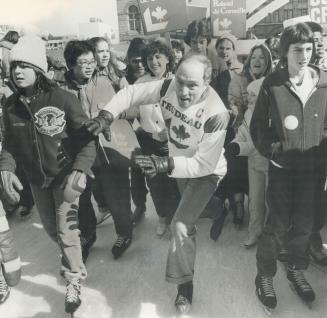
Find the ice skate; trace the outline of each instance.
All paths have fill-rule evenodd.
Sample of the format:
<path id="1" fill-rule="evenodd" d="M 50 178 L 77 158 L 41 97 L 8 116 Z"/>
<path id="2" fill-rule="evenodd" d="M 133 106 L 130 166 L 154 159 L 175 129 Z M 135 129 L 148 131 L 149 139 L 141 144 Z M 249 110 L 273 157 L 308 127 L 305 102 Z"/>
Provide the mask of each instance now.
<path id="1" fill-rule="evenodd" d="M 73 278 L 72 280 L 68 281 L 67 282 L 66 288 L 65 305 L 65 309 L 66 313 L 71 313 L 73 318 L 73 313 L 77 310 L 81 303 L 80 294 L 81 287 L 80 280 L 80 279 Z"/>
<path id="2" fill-rule="evenodd" d="M 312 308 L 312 304 L 315 299 L 315 294 L 310 284 L 309 284 L 304 276 L 303 272 L 300 270 L 295 269 L 294 266 L 288 266 L 287 271 L 287 279 L 289 280 L 291 289 L 297 294 L 306 305 L 310 308 Z"/>
<path id="3" fill-rule="evenodd" d="M 255 280 L 256 290 L 256 294 L 258 298 L 262 304 L 264 310 L 267 315 L 272 315 L 273 311 L 277 305 L 277 300 L 275 292 L 273 286 L 273 278 L 269 276 L 267 276 L 257 275 L 256 279 Z"/>
<path id="4" fill-rule="evenodd" d="M 179 315 L 184 315 L 188 313 L 190 311 L 192 302 L 193 292 L 193 283 L 191 282 L 190 282 L 178 285 L 178 291 L 177 296 L 175 302 L 175 306 L 176 310 Z"/>
<path id="5" fill-rule="evenodd" d="M 0 273 L 0 304 L 4 303 L 8 298 L 10 293 L 10 288 L 6 282 L 3 276 Z"/>

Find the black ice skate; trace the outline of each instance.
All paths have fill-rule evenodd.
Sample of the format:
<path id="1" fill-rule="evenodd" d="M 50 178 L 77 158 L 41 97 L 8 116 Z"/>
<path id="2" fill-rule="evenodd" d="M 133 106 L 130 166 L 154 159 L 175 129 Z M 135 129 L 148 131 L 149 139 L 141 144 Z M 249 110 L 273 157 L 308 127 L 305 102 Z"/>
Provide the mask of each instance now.
<path id="1" fill-rule="evenodd" d="M 309 284 L 304 276 L 303 272 L 300 270 L 295 269 L 294 266 L 288 266 L 287 271 L 287 277 L 290 282 L 291 287 L 306 305 L 310 308 L 312 303 L 315 299 L 315 294 L 310 284 Z"/>
<path id="2" fill-rule="evenodd" d="M 73 278 L 72 280 L 68 281 L 67 282 L 66 288 L 65 305 L 65 309 L 66 313 L 70 313 L 72 314 L 77 310 L 81 303 L 80 294 L 81 287 L 80 280 L 80 279 Z"/>
<path id="3" fill-rule="evenodd" d="M 130 245 L 132 241 L 132 239 L 133 238 L 129 237 L 118 236 L 118 237 L 112 248 L 112 253 L 115 259 L 119 258 Z"/>
<path id="4" fill-rule="evenodd" d="M 277 300 L 275 292 L 273 286 L 273 278 L 269 276 L 257 275 L 256 279 L 255 280 L 256 290 L 256 294 L 258 298 L 263 305 L 264 311 L 269 315 L 271 315 L 273 310 L 277 305 Z"/>
<path id="5" fill-rule="evenodd" d="M 0 277 L 0 304 L 4 303 L 6 301 L 9 296 L 10 292 L 10 288 L 7 284 L 4 278 L 5 277 Z"/>
<path id="6" fill-rule="evenodd" d="M 193 281 L 178 285 L 178 291 L 177 296 L 175 302 L 175 307 L 178 314 L 182 315 L 186 314 L 190 311 L 192 302 L 193 292 L 193 284 L 192 282 Z"/>

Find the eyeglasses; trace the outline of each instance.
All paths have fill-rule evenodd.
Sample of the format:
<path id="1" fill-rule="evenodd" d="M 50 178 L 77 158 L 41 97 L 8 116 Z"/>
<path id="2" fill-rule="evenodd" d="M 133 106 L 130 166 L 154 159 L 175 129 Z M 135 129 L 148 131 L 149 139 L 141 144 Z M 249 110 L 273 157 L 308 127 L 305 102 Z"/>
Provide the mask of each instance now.
<path id="1" fill-rule="evenodd" d="M 76 64 L 82 68 L 90 67 L 94 67 L 96 65 L 96 61 L 95 60 L 89 61 L 83 60 L 81 60 L 76 63 Z"/>
<path id="2" fill-rule="evenodd" d="M 143 63 L 143 62 L 142 58 L 132 58 L 130 61 L 131 64 L 133 64 L 137 65 L 141 63 L 142 65 Z"/>

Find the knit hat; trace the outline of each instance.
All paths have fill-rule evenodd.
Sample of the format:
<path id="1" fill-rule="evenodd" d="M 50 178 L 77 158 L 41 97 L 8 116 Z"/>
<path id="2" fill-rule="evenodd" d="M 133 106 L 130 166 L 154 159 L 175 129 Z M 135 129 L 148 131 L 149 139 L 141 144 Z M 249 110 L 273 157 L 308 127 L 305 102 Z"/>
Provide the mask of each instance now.
<path id="1" fill-rule="evenodd" d="M 28 63 L 45 73 L 47 72 L 48 66 L 46 56 L 45 43 L 40 37 L 33 35 L 27 35 L 20 38 L 17 43 L 12 49 L 10 53 L 10 63 L 17 61 Z"/>
<path id="2" fill-rule="evenodd" d="M 262 83 L 265 78 L 266 77 L 262 77 L 258 79 L 251 82 L 247 87 L 247 91 L 248 93 L 252 92 L 257 96 L 259 95 L 260 89 L 262 85 Z"/>
<path id="3" fill-rule="evenodd" d="M 236 49 L 236 45 L 237 39 L 234 35 L 231 34 L 226 32 L 226 33 L 221 34 L 217 40 L 215 46 L 217 49 L 218 43 L 219 43 L 226 39 L 227 40 L 228 40 L 232 43 L 234 51 Z"/>

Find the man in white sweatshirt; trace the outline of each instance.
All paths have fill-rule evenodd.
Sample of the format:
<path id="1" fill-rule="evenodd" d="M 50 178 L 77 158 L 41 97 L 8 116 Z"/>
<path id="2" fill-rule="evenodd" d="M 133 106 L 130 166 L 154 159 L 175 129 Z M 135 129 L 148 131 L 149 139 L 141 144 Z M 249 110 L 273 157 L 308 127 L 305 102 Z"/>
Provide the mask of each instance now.
<path id="1" fill-rule="evenodd" d="M 116 94 L 112 100 L 106 105 L 97 118 L 89 121 L 85 124 L 90 132 L 97 134 L 110 125 L 114 119 L 125 109 L 141 105 L 158 103 L 167 127 L 169 138 L 168 142 L 169 156 L 165 157 L 149 156 L 135 156 L 135 162 L 147 175 L 155 175 L 159 173 L 167 173 L 171 178 L 176 178 L 181 196 L 180 202 L 171 225 L 173 235 L 169 249 L 166 271 L 166 280 L 178 285 L 178 293 L 175 302 L 176 309 L 180 313 L 185 313 L 189 311 L 192 302 L 195 253 L 195 238 L 196 230 L 195 223 L 210 200 L 220 181 L 226 173 L 226 163 L 223 153 L 223 147 L 229 115 L 223 103 L 217 94 L 209 85 L 212 69 L 210 61 L 204 56 L 197 54 L 185 56 L 176 73 L 176 77 L 171 80 L 161 80 L 128 86 Z"/>

